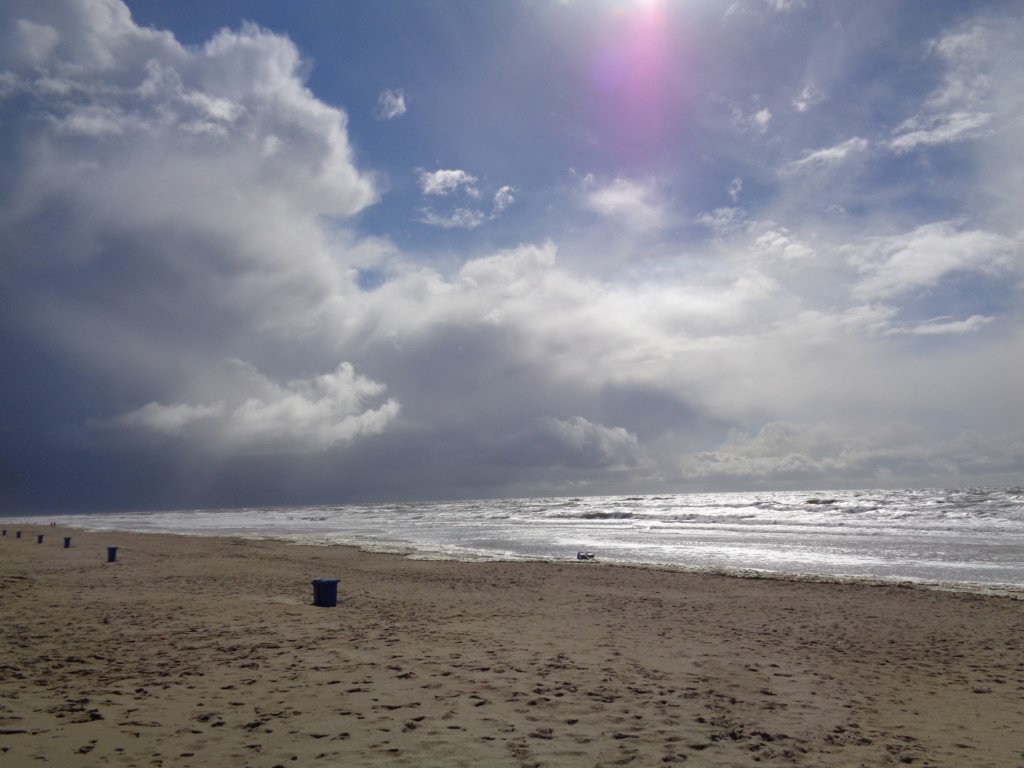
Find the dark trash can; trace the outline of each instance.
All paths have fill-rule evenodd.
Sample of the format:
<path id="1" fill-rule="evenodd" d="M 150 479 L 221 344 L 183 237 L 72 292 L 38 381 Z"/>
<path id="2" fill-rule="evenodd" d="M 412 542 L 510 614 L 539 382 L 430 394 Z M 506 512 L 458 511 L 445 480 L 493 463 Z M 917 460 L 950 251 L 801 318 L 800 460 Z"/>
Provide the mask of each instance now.
<path id="1" fill-rule="evenodd" d="M 20 540 L 22 532 L 17 530 L 16 534 L 16 538 Z"/>
<path id="2" fill-rule="evenodd" d="M 44 534 L 38 534 L 37 537 L 37 544 L 42 544 L 44 540 Z"/>
<path id="3" fill-rule="evenodd" d="M 312 581 L 314 596 L 313 605 L 319 607 L 335 607 L 337 604 L 337 586 L 340 580 L 338 579 L 316 579 Z"/>
<path id="4" fill-rule="evenodd" d="M 71 546 L 71 537 L 65 537 L 64 540 L 64 548 L 70 548 Z"/>
<path id="5" fill-rule="evenodd" d="M 118 547 L 107 547 L 107 563 L 116 562 L 117 556 Z"/>

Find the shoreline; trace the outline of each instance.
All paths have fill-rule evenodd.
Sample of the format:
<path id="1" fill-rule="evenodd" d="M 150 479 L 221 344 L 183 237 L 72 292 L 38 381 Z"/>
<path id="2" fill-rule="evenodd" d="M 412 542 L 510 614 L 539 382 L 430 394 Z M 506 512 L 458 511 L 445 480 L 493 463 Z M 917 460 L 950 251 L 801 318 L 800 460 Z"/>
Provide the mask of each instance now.
<path id="1" fill-rule="evenodd" d="M 335 764 L 433 766 L 764 765 L 852 765 L 1013 766 L 1024 762 L 1024 613 L 1018 599 L 901 586 L 747 578 L 588 562 L 415 560 L 342 546 L 314 547 L 261 539 L 104 531 L 30 525 L 32 539 L 0 538 L 0 615 L 3 673 L 0 677 L 0 750 L 20 764 L 162 766 Z M 311 579 L 341 578 L 337 608 L 313 607 Z M 117 563 L 105 563 L 106 546 L 119 546 Z M 61 549 L 62 536 L 72 536 L 72 549 Z"/>
<path id="2" fill-rule="evenodd" d="M 897 587 L 980 595 L 1024 601 L 1024 583 L 972 582 L 918 578 L 902 576 L 882 576 L 834 573 L 806 573 L 765 569 L 717 566 L 688 566 L 682 564 L 628 561 L 598 557 L 588 563 L 605 567 L 633 568 L 729 578 L 831 584 L 850 584 L 866 586 Z M 386 543 L 330 539 L 324 536 L 305 534 L 278 536 L 259 534 L 156 531 L 63 525 L 62 529 L 101 534 L 127 533 L 131 534 L 204 538 L 237 539 L 278 542 L 289 546 L 328 547 L 347 547 L 372 555 L 376 554 L 430 562 L 497 563 L 576 563 L 575 557 L 553 558 L 480 554 L 458 555 L 446 550 L 428 549 L 405 543 Z"/>

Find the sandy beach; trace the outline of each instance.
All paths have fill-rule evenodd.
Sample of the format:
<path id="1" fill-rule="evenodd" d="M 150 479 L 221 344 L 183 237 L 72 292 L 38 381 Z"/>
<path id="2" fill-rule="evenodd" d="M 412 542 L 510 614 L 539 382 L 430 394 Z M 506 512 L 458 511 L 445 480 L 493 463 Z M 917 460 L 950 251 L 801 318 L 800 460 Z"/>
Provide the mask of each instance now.
<path id="1" fill-rule="evenodd" d="M 10 526 L 0 542 L 0 761 L 3 765 L 106 766 L 651 766 L 681 763 L 697 766 L 1024 766 L 1024 601 L 904 587 L 792 582 L 689 574 L 571 561 L 563 563 L 463 563 L 408 560 L 341 547 L 305 547 L 270 541 L 79 531 L 40 525 Z M 339 578 L 337 608 L 314 607 L 311 579 Z M 107 546 L 118 546 L 118 562 L 107 563 Z"/>

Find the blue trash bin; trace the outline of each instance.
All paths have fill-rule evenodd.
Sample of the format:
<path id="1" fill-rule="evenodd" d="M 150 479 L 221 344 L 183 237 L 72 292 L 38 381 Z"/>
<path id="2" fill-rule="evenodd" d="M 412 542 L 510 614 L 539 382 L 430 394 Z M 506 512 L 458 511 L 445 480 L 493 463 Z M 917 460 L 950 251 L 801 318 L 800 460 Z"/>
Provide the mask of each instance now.
<path id="1" fill-rule="evenodd" d="M 319 607 L 335 607 L 337 604 L 337 586 L 340 580 L 336 579 L 325 579 L 321 578 L 312 581 L 314 593 L 314 598 L 313 605 Z"/>
<path id="2" fill-rule="evenodd" d="M 118 547 L 107 547 L 107 562 L 109 563 L 116 562 L 117 556 Z"/>
<path id="3" fill-rule="evenodd" d="M 70 548 L 71 546 L 71 537 L 65 537 L 64 540 L 64 548 Z"/>
<path id="4" fill-rule="evenodd" d="M 37 534 L 37 544 L 42 544 L 44 540 L 44 534 Z"/>

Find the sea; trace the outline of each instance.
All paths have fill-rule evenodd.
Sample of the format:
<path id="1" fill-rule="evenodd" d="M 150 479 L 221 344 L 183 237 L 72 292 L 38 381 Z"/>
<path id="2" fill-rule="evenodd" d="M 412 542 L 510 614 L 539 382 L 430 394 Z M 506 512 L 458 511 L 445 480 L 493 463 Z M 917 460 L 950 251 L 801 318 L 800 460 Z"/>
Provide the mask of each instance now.
<path id="1" fill-rule="evenodd" d="M 100 513 L 47 516 L 46 521 L 88 529 L 276 539 L 311 545 L 348 545 L 420 559 L 580 561 L 770 578 L 914 584 L 942 589 L 1002 594 L 1024 599 L 1024 487 L 994 488 L 763 492 L 531 498 L 437 502 L 232 508 Z"/>

